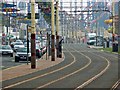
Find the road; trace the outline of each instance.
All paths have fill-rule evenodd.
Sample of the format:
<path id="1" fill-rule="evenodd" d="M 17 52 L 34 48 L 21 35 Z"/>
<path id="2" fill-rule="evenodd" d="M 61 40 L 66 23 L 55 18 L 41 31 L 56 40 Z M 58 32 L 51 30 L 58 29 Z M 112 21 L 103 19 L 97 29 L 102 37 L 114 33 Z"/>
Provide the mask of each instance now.
<path id="1" fill-rule="evenodd" d="M 115 83 L 117 82 L 118 78 L 118 56 L 114 54 L 109 53 L 100 51 L 93 49 L 88 48 L 83 44 L 64 44 L 63 47 L 64 47 L 63 50 L 65 56 L 65 60 L 61 63 L 57 65 L 44 70 L 39 71 L 35 72 L 32 74 L 30 74 L 16 78 L 4 81 L 3 82 L 2 84 L 4 88 L 29 88 L 29 90 L 36 90 L 40 88 L 60 88 L 64 89 L 65 88 L 74 89 L 76 90 L 80 88 L 112 88 Z"/>
<path id="2" fill-rule="evenodd" d="M 16 58 L 5 55 L 4 57 L 4 55 L 0 58 L 2 58 L 2 66 L 0 67 L 1 69 L 5 69 L 15 66 L 23 64 L 24 62 L 15 63 L 15 59 Z"/>
<path id="3" fill-rule="evenodd" d="M 2 57 L 0 57 L 2 61 L 2 64 L 0 68 L 1 69 L 3 70 L 6 69 L 16 66 L 24 64 L 28 64 L 27 63 L 27 61 L 25 61 L 15 62 L 15 52 L 13 57 L 11 57 L 7 55 L 2 55 Z M 40 59 L 36 57 L 36 60 L 38 60 Z M 28 61 L 29 64 L 31 62 L 29 61 Z"/>

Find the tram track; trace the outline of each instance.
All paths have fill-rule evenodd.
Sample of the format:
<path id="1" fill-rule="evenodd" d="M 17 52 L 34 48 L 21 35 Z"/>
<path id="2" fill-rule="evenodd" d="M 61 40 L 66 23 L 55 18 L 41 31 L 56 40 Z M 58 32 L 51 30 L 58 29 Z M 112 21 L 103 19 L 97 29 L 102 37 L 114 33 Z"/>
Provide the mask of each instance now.
<path id="1" fill-rule="evenodd" d="M 78 83 L 74 83 L 73 81 L 73 86 L 68 85 L 76 90 L 81 89 L 79 88 L 83 88 L 85 87 L 97 79 L 105 73 L 109 68 L 111 64 L 109 60 L 102 56 L 98 55 L 95 54 L 95 52 L 87 52 L 87 50 L 83 52 L 80 52 L 78 48 L 76 51 L 76 48 L 72 46 L 67 47 L 69 46 L 67 45 L 65 53 L 69 53 L 71 57 L 72 62 L 69 64 L 65 66 L 43 74 L 39 76 L 34 77 L 29 79 L 27 79 L 24 81 L 19 82 L 14 84 L 9 85 L 4 87 L 4 89 L 11 88 L 19 88 L 23 86 L 24 89 L 24 87 L 24 86 L 31 88 L 30 90 L 36 90 L 40 88 L 55 88 L 64 87 L 64 85 L 62 84 L 63 86 L 62 86 L 59 84 L 57 84 L 63 82 L 67 85 L 65 82 L 67 80 L 70 78 L 71 78 L 71 81 L 73 77 L 74 79 L 76 75 L 80 75 L 79 78 L 79 80 L 82 80 Z M 95 63 L 96 63 L 99 62 L 100 64 L 100 62 L 104 63 L 104 65 L 100 67 L 99 67 L 99 71 L 97 71 L 97 72 L 92 75 L 88 76 L 89 77 L 82 79 L 84 78 L 80 77 L 83 73 L 84 76 L 85 72 L 86 72 L 91 74 L 89 70 L 90 70 L 94 67 L 98 67 Z M 38 82 L 38 84 L 36 86 L 30 87 L 28 86 L 32 83 L 36 84 L 33 82 Z M 94 56 L 101 58 L 97 60 L 93 60 L 96 58 L 94 57 L 90 58 L 92 57 L 90 55 L 96 55 Z M 82 65 L 82 62 L 84 62 L 84 61 L 88 61 L 87 62 Z M 78 67 L 80 62 L 81 61 L 81 65 L 79 66 L 81 67 Z M 100 61 L 100 59 L 103 59 L 103 61 Z M 95 73 L 95 68 L 93 71 L 92 69 L 92 73 L 94 70 Z M 83 60 L 82 61 L 81 60 L 81 59 L 85 59 Z M 88 55 L 87 55 L 88 53 L 90 54 Z M 44 79 L 45 81 L 45 82 L 43 81 Z M 79 62 L 79 58 L 80 60 Z M 75 66 L 76 64 L 76 68 Z M 69 81 L 68 83 L 70 83 Z M 22 84 L 26 84 L 24 85 Z M 80 58 L 79 57 L 80 55 Z M 94 64 L 93 63 L 94 61 Z M 77 81 L 77 78 L 76 79 Z M 75 84 L 77 85 L 74 85 Z"/>
<path id="2" fill-rule="evenodd" d="M 35 79 L 40 78 L 49 74 L 51 74 L 61 70 L 65 68 L 66 68 L 74 63 L 75 63 L 75 59 L 74 58 L 73 62 L 63 67 L 58 69 L 51 72 L 49 72 L 45 74 L 41 75 L 37 77 L 31 78 L 24 81 L 19 82 L 8 86 L 5 86 L 4 89 L 7 88 L 11 88 L 17 85 L 19 85 L 27 82 Z M 71 55 L 72 55 L 72 54 L 71 53 Z"/>
<path id="3" fill-rule="evenodd" d="M 109 61 L 109 63 L 112 63 L 109 66 L 108 70 L 106 70 L 108 76 L 108 72 L 110 72 L 111 69 L 111 75 L 113 73 L 113 70 L 111 68 L 113 68 L 113 67 L 116 68 L 117 67 L 117 63 L 118 63 L 118 57 L 115 55 L 114 54 L 111 54 L 111 53 L 109 54 L 108 53 L 105 53 L 100 51 L 95 52 L 96 50 L 94 51 L 93 49 L 92 53 L 99 55 L 105 58 Z M 117 80 L 117 82 L 113 86 L 109 87 L 110 88 L 110 90 L 116 90 L 116 88 L 118 87 L 119 84 L 120 84 L 119 80 Z M 116 77 L 116 78 L 113 77 L 114 80 L 112 81 L 114 83 L 117 78 L 117 77 L 119 78 L 118 76 Z M 110 80 L 112 80 L 112 78 L 110 80 L 108 80 L 109 82 L 106 83 L 112 82 Z M 116 71 L 116 72 L 119 72 L 117 70 L 114 70 L 114 72 Z M 82 85 L 78 87 L 81 88 L 82 87 Z M 115 76 L 116 76 L 116 73 L 115 73 Z M 93 86 L 94 84 L 90 86 Z M 108 77 L 110 77 L 110 75 Z M 105 81 L 103 80 L 103 82 Z M 88 81 L 89 82 L 89 80 Z M 104 86 L 103 86 L 105 88 Z M 118 69 L 118 68 L 117 68 Z M 109 69 L 110 69 L 110 70 Z M 103 77 L 103 76 L 102 77 Z M 94 81 L 95 81 L 95 80 Z M 98 87 L 99 88 L 99 87 Z M 77 89 L 76 89 L 77 90 Z"/>

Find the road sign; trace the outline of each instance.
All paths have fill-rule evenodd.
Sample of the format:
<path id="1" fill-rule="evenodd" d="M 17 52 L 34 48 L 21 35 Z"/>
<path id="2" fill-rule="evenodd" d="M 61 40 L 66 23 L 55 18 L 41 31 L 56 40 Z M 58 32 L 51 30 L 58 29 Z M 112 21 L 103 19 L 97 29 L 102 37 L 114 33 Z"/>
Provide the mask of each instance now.
<path id="1" fill-rule="evenodd" d="M 13 7 L 17 5 L 12 4 L 2 3 L 2 8 Z"/>
<path id="2" fill-rule="evenodd" d="M 5 12 L 13 12 L 20 11 L 20 9 L 10 8 L 3 8 L 2 11 Z"/>

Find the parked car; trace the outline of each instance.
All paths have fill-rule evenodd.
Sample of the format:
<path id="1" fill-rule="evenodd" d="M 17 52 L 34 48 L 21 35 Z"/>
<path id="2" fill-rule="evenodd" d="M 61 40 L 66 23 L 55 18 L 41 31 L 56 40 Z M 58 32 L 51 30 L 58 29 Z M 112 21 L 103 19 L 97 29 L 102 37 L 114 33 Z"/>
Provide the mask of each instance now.
<path id="1" fill-rule="evenodd" d="M 0 45 L 0 54 L 3 55 L 8 55 L 12 57 L 13 57 L 13 51 L 10 45 Z"/>
<path id="2" fill-rule="evenodd" d="M 47 47 L 46 46 L 42 48 L 42 53 L 45 54 L 47 50 Z"/>
<path id="3" fill-rule="evenodd" d="M 40 44 L 38 43 L 36 43 L 36 56 L 39 58 L 43 55 L 42 50 L 42 48 Z M 29 47 L 31 50 L 31 43 L 29 43 Z M 27 47 L 27 43 L 24 43 L 25 47 Z"/>
<path id="4" fill-rule="evenodd" d="M 24 46 L 27 47 L 27 42 L 24 42 Z M 29 48 L 31 48 L 31 43 L 29 41 Z"/>
<path id="5" fill-rule="evenodd" d="M 36 55 L 39 59 L 42 55 L 42 49 L 39 44 L 36 44 Z"/>
<path id="6" fill-rule="evenodd" d="M 16 52 L 16 55 L 15 55 L 15 62 L 19 62 L 19 61 L 27 61 L 27 47 L 23 47 L 18 49 Z M 30 52 L 28 53 L 28 59 L 30 61 L 31 60 L 31 53 Z M 30 51 L 30 50 L 29 50 Z"/>
<path id="7" fill-rule="evenodd" d="M 16 40 L 16 42 L 22 42 L 22 40 L 18 40 L 20 39 Z"/>
<path id="8" fill-rule="evenodd" d="M 21 42 L 15 42 L 14 47 L 14 49 L 15 53 L 17 49 L 20 48 L 24 47 L 24 44 Z"/>
<path id="9" fill-rule="evenodd" d="M 14 41 L 10 43 L 11 48 L 13 49 L 14 47 L 15 42 Z"/>

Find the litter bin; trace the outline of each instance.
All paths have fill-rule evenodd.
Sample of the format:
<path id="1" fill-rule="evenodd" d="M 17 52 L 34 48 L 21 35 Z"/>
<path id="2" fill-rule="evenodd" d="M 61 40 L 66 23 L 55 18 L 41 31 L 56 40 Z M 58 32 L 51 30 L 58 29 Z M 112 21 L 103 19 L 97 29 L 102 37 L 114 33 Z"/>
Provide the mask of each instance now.
<path id="1" fill-rule="evenodd" d="M 113 43 L 113 47 L 112 51 L 114 52 L 118 52 L 118 43 Z"/>
<path id="2" fill-rule="evenodd" d="M 109 48 L 109 41 L 107 41 L 107 48 Z"/>
<path id="3" fill-rule="evenodd" d="M 58 47 L 59 52 L 58 57 L 61 58 L 62 58 L 62 43 L 59 42 Z"/>
<path id="4" fill-rule="evenodd" d="M 58 57 L 61 58 L 62 58 L 62 43 L 63 39 L 62 38 L 58 44 L 58 51 L 59 49 Z"/>
<path id="5" fill-rule="evenodd" d="M 103 44 L 103 48 L 106 48 L 107 47 L 107 43 L 105 41 Z"/>

